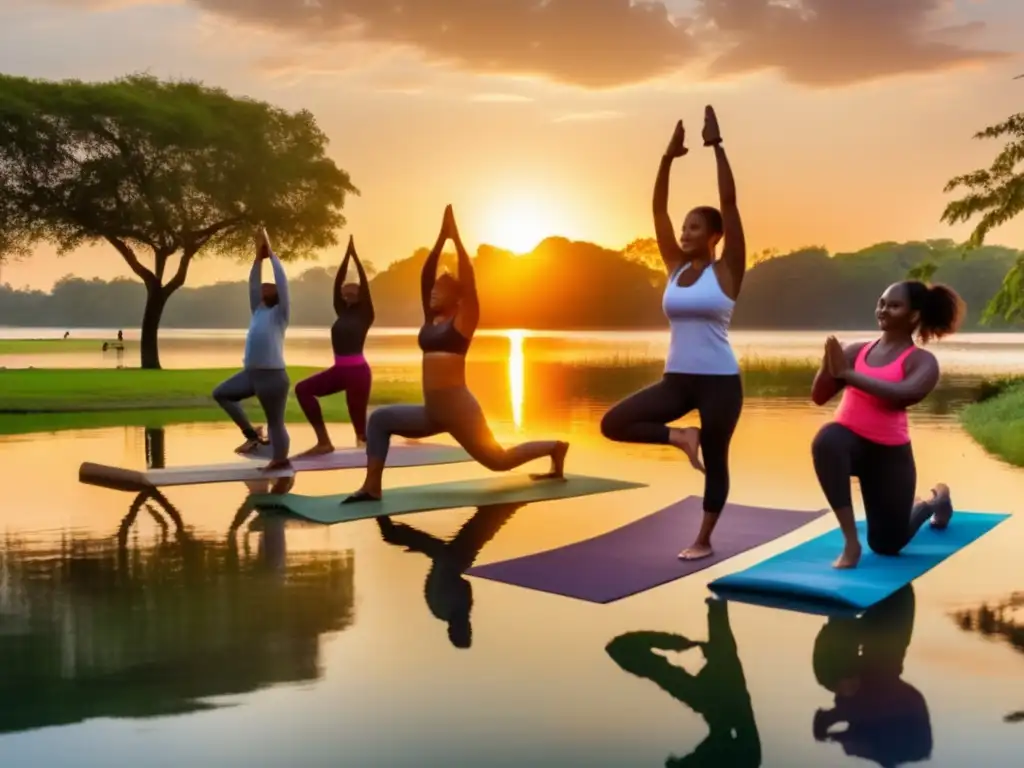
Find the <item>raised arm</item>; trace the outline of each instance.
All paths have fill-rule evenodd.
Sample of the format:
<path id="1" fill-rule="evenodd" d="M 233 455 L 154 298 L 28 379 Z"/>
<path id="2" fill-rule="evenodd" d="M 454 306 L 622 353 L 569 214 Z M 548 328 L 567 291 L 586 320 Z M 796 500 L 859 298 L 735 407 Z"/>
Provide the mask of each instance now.
<path id="1" fill-rule="evenodd" d="M 250 308 L 253 314 L 260 305 L 262 300 L 261 287 L 261 267 L 262 259 L 257 257 L 254 261 L 250 270 L 248 287 Z"/>
<path id="2" fill-rule="evenodd" d="M 255 312 L 262 302 L 261 281 L 262 261 L 266 247 L 262 230 L 256 234 L 254 261 L 250 270 L 248 288 L 251 314 Z"/>
<path id="3" fill-rule="evenodd" d="M 341 295 L 341 289 L 344 283 L 344 279 L 347 273 L 348 265 L 353 251 L 352 240 L 350 236 L 349 244 L 342 262 L 336 274 L 333 289 L 333 304 L 336 316 L 340 316 L 345 311 L 346 307 Z"/>
<path id="4" fill-rule="evenodd" d="M 375 319 L 375 311 L 373 306 L 369 282 L 363 266 L 355 249 L 353 241 L 350 236 L 350 242 L 351 254 L 354 261 L 359 279 L 360 298 L 358 306 L 361 313 L 368 324 L 372 325 Z"/>
<path id="5" fill-rule="evenodd" d="M 456 249 L 458 260 L 458 277 L 461 289 L 459 310 L 454 322 L 456 328 L 464 336 L 468 338 L 475 332 L 479 321 L 480 309 L 474 270 L 470 257 L 462 242 L 452 214 L 450 225 L 451 235 Z"/>
<path id="6" fill-rule="evenodd" d="M 421 274 L 421 300 L 425 320 L 429 321 L 433 315 L 430 305 L 430 297 L 436 278 L 437 268 L 443 247 L 449 236 L 446 226 L 442 225 L 436 242 L 425 261 Z"/>
<path id="7" fill-rule="evenodd" d="M 845 371 L 843 375 L 847 385 L 854 387 L 874 396 L 887 401 L 895 408 L 907 408 L 924 400 L 936 386 L 940 377 L 938 362 L 929 351 L 918 349 L 909 356 L 905 363 L 905 376 L 901 381 L 895 382 L 884 381 L 856 372 L 852 366 Z"/>
<path id="8" fill-rule="evenodd" d="M 677 123 L 668 146 L 660 161 L 654 187 L 652 206 L 655 230 L 659 250 L 667 272 L 672 273 L 684 260 L 684 255 L 677 239 L 675 229 L 668 213 L 669 184 L 672 162 L 678 157 L 685 155 L 688 151 L 684 145 L 685 133 L 681 119 Z"/>
<path id="9" fill-rule="evenodd" d="M 283 324 L 287 324 L 290 319 L 290 300 L 288 282 L 282 263 L 272 249 L 268 246 L 268 257 L 271 264 L 278 296 L 277 315 Z"/>
<path id="10" fill-rule="evenodd" d="M 734 178 L 726 153 L 720 143 L 714 146 L 716 158 L 724 241 L 722 257 L 732 282 L 732 298 L 738 298 L 746 270 L 747 252 L 743 227 L 738 207 Z"/>

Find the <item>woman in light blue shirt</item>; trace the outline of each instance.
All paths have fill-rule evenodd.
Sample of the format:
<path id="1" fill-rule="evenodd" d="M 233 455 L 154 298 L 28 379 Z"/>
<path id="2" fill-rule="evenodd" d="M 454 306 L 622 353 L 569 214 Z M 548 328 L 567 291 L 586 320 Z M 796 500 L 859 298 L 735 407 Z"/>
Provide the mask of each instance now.
<path id="1" fill-rule="evenodd" d="M 268 441 L 262 430 L 252 426 L 240 402 L 255 396 L 264 410 L 273 458 L 266 468 L 273 469 L 291 466 L 288 458 L 290 440 L 285 424 L 285 410 L 290 387 L 290 381 L 285 367 L 283 351 L 284 338 L 290 316 L 290 305 L 287 279 L 281 262 L 270 246 L 266 231 L 261 229 L 257 237 L 256 254 L 249 276 L 250 307 L 252 315 L 246 340 L 242 370 L 216 387 L 212 395 L 241 430 L 246 440 L 235 452 L 251 454 Z M 274 283 L 261 283 L 261 267 L 265 259 L 270 261 L 274 276 Z"/>

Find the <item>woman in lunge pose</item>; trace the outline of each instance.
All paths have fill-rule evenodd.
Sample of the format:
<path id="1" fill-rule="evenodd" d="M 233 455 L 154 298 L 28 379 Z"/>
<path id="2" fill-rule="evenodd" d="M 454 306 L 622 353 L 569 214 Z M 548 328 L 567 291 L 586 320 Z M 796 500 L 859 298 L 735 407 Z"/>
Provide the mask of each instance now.
<path id="1" fill-rule="evenodd" d="M 703 134 L 704 145 L 713 147 L 717 163 L 720 209 L 704 206 L 688 212 L 678 241 L 668 213 L 669 176 L 673 160 L 687 154 L 683 124 L 679 121 L 660 163 L 653 194 L 653 213 L 658 245 L 668 276 L 662 305 L 670 324 L 670 346 L 662 380 L 622 400 L 604 416 L 601 427 L 604 437 L 619 442 L 673 445 L 682 450 L 695 468 L 705 473 L 703 522 L 694 544 L 678 554 L 681 559 L 697 559 L 713 555 L 711 535 L 729 494 L 729 446 L 742 409 L 743 394 L 737 359 L 729 343 L 728 328 L 745 273 L 746 249 L 733 178 L 713 108 L 706 107 Z M 666 426 L 697 409 L 701 427 L 678 428 Z M 715 248 L 724 239 L 721 258 L 716 258 Z"/>
<path id="2" fill-rule="evenodd" d="M 568 443 L 557 441 L 538 441 L 525 443 L 506 449 L 499 445 L 491 432 L 482 409 L 465 384 L 465 359 L 478 323 L 480 311 L 472 264 L 459 236 L 450 204 L 445 210 L 441 231 L 423 267 L 421 278 L 421 295 L 424 317 L 418 340 L 422 353 L 423 405 L 396 405 L 379 408 L 370 416 L 367 429 L 367 473 L 361 489 L 342 503 L 380 500 L 382 493 L 382 475 L 392 435 L 410 438 L 422 438 L 444 433 L 450 434 L 473 459 L 492 471 L 508 471 L 535 459 L 551 457 L 551 471 L 534 479 L 562 478 Z M 453 241 L 458 255 L 458 278 L 446 273 L 438 276 L 436 272 L 442 249 L 449 238 Z"/>
<path id="3" fill-rule="evenodd" d="M 337 318 L 331 329 L 331 339 L 334 357 L 333 366 L 298 383 L 295 387 L 297 400 L 315 432 L 317 439 L 317 445 L 299 455 L 308 456 L 334 452 L 334 446 L 328 435 L 318 398 L 345 391 L 348 410 L 358 445 L 365 444 L 367 410 L 372 378 L 371 370 L 363 354 L 366 336 L 375 319 L 375 315 L 366 274 L 350 237 L 346 253 L 334 281 L 333 300 Z M 350 261 L 355 263 L 359 282 L 343 284 Z"/>
<path id="4" fill-rule="evenodd" d="M 290 303 L 287 279 L 282 264 L 271 248 L 265 230 L 260 229 L 256 242 L 256 255 L 249 275 L 249 292 L 251 319 L 244 350 L 243 370 L 218 385 L 211 394 L 240 429 L 246 440 L 236 451 L 245 454 L 251 454 L 268 441 L 261 430 L 254 429 L 240 402 L 255 396 L 263 409 L 267 422 L 272 459 L 264 468 L 273 469 L 288 467 L 289 436 L 285 424 L 285 413 L 290 384 L 285 365 L 283 349 L 286 330 L 290 320 Z M 261 283 L 261 268 L 264 260 L 270 261 L 274 277 L 274 283 Z"/>
<path id="5" fill-rule="evenodd" d="M 854 568 L 862 555 L 852 507 L 850 478 L 858 476 L 866 513 L 868 546 L 879 555 L 898 555 L 927 520 L 938 529 L 947 527 L 953 512 L 948 486 L 937 483 L 928 502 L 915 498 L 917 476 L 905 409 L 925 399 L 939 382 L 940 370 L 935 356 L 914 344 L 915 333 L 922 344 L 956 332 L 966 305 L 952 289 L 942 285 L 928 286 L 918 281 L 906 281 L 889 286 L 879 299 L 875 313 L 881 336 L 873 342 L 862 342 L 843 347 L 834 336 L 826 340 L 823 361 L 812 386 L 812 401 L 823 406 L 842 389 L 842 399 L 832 422 L 822 427 L 812 443 L 812 455 L 818 479 L 845 537 L 844 551 L 834 563 L 835 568 Z"/>

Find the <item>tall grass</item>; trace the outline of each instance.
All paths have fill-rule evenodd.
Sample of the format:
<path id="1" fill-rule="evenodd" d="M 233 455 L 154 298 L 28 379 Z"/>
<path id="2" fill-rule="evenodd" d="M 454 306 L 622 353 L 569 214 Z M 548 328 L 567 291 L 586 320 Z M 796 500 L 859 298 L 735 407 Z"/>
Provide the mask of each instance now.
<path id="1" fill-rule="evenodd" d="M 961 421 L 967 433 L 987 451 L 1016 466 L 1024 466 L 1024 378 L 1008 377 L 984 383 L 978 388 L 977 401 L 967 406 L 961 413 Z"/>

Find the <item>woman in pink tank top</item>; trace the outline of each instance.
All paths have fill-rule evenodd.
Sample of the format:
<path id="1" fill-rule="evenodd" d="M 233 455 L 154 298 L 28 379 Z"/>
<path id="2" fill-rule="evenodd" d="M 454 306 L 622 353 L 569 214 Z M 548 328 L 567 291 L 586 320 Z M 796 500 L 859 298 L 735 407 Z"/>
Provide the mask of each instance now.
<path id="1" fill-rule="evenodd" d="M 919 281 L 906 281 L 889 286 L 879 299 L 875 313 L 881 336 L 873 342 L 842 346 L 834 336 L 827 338 L 823 360 L 812 387 L 812 401 L 822 406 L 842 390 L 842 398 L 833 421 L 823 427 L 812 442 L 812 454 L 817 477 L 844 534 L 845 549 L 833 565 L 837 568 L 855 568 L 862 554 L 852 504 L 850 477 L 859 477 L 865 510 L 868 546 L 877 554 L 897 556 L 926 521 L 939 528 L 947 527 L 953 512 L 948 486 L 940 483 L 933 488 L 930 501 L 916 500 L 916 467 L 911 446 L 906 409 L 927 397 L 939 382 L 939 366 L 934 356 L 914 343 L 915 334 L 922 345 L 956 331 L 966 306 L 956 292 L 944 285 L 929 286 Z"/>

